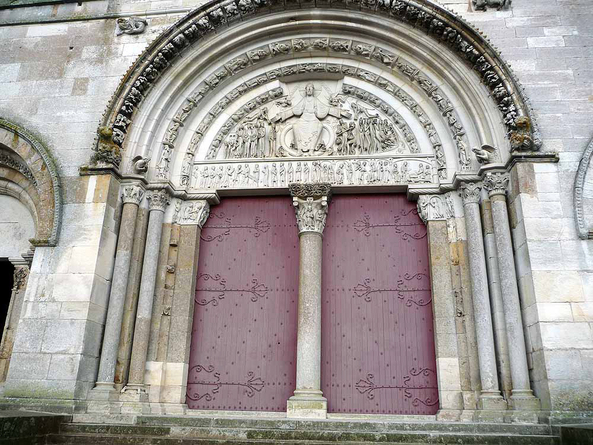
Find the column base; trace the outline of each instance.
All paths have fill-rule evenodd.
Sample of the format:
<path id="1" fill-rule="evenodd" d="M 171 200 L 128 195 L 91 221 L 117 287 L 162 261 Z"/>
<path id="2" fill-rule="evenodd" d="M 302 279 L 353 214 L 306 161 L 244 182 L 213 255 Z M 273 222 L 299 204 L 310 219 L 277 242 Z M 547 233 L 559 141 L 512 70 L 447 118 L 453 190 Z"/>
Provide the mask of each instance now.
<path id="1" fill-rule="evenodd" d="M 327 399 L 322 395 L 322 391 L 308 390 L 295 390 L 294 394 L 287 402 L 287 418 L 306 418 L 327 419 Z"/>
<path id="2" fill-rule="evenodd" d="M 488 411 L 504 411 L 508 409 L 507 403 L 502 397 L 499 391 L 494 392 L 482 391 L 478 399 L 478 409 Z"/>
<path id="3" fill-rule="evenodd" d="M 120 400 L 126 402 L 148 402 L 149 398 L 148 391 L 144 384 L 127 384 L 122 390 L 120 396 Z"/>
<path id="4" fill-rule="evenodd" d="M 88 395 L 87 400 L 100 401 L 119 401 L 119 391 L 117 391 L 113 382 L 96 382 L 95 387 L 90 391 Z"/>
<path id="5" fill-rule="evenodd" d="M 541 408 L 541 403 L 539 399 L 532 394 L 534 393 L 530 390 L 512 390 L 510 401 L 510 405 L 513 410 L 530 411 L 539 411 Z"/>

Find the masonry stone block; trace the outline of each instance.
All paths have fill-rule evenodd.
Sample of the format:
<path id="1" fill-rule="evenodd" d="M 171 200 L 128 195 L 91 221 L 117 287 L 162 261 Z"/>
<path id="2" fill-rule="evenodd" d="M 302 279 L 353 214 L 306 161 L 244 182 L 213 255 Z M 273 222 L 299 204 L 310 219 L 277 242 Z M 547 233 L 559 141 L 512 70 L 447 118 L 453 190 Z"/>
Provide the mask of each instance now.
<path id="1" fill-rule="evenodd" d="M 13 350 L 13 352 L 9 368 L 9 374 L 8 378 L 33 379 L 31 380 L 48 378 L 48 373 L 50 366 L 51 354 L 27 353 L 19 353 Z"/>
<path id="2" fill-rule="evenodd" d="M 590 327 L 588 323 L 579 322 L 567 323 L 547 323 L 540 323 L 541 327 L 541 335 L 543 346 L 547 349 L 593 349 L 593 335 Z"/>

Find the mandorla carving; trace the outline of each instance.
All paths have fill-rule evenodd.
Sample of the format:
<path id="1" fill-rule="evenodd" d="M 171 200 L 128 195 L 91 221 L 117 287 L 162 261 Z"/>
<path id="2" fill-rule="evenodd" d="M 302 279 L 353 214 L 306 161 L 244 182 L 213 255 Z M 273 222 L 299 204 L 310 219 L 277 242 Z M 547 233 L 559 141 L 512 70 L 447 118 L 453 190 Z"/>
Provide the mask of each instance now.
<path id="1" fill-rule="evenodd" d="M 405 123 L 391 107 L 376 97 L 366 92 L 366 96 L 381 106 L 381 111 L 362 104 L 358 99 L 345 97 L 354 91 L 355 87 L 344 86 L 344 94 L 332 92 L 331 83 L 324 82 L 318 86 L 308 82 L 302 90 L 297 88 L 287 96 L 280 96 L 284 93 L 280 87 L 258 97 L 258 101 L 264 103 L 278 98 L 270 107 L 264 107 L 246 116 L 257 105 L 253 100 L 239 110 L 223 127 L 213 142 L 208 154 L 208 158 L 214 158 L 222 144 L 224 159 L 297 157 L 370 155 L 388 152 L 403 153 L 417 150 L 414 136 Z M 237 120 L 241 120 L 233 131 L 224 136 Z M 206 129 L 203 122 L 198 131 L 202 134 Z M 386 117 L 382 113 L 386 113 L 393 118 Z"/>
<path id="2" fill-rule="evenodd" d="M 293 197 L 293 205 L 295 208 L 298 229 L 300 234 L 307 232 L 315 232 L 322 234 L 325 227 L 326 220 L 328 209 L 328 197 L 326 196 L 316 199 L 310 196 L 304 199 L 297 197 Z"/>

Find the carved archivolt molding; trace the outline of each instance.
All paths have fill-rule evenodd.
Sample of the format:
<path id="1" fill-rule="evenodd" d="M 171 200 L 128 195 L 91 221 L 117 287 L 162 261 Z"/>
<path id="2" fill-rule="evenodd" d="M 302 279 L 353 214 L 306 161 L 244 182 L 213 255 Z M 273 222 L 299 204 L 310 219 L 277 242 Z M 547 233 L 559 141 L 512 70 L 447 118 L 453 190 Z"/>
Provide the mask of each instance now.
<path id="1" fill-rule="evenodd" d="M 36 196 L 32 196 L 30 201 L 24 202 L 27 206 L 32 202 L 35 207 L 35 215 L 37 219 L 35 239 L 29 240 L 34 246 L 53 246 L 57 244 L 61 222 L 62 208 L 61 185 L 57 169 L 49 152 L 37 138 L 27 131 L 16 124 L 0 118 L 0 138 L 6 134 L 1 145 L 8 149 L 10 153 L 14 153 L 18 158 L 11 156 L 0 156 L 0 164 L 18 171 L 33 185 L 36 191 Z"/>
<path id="2" fill-rule="evenodd" d="M 446 178 L 446 162 L 440 139 L 432 123 L 423 109 L 413 98 L 386 78 L 343 61 L 342 63 L 303 63 L 285 66 L 269 70 L 250 79 L 235 88 L 211 108 L 198 126 L 187 150 L 193 155 L 205 134 L 218 116 L 230 105 L 247 92 L 275 80 L 300 74 L 321 73 L 348 75 L 365 81 L 380 88 L 405 106 L 415 115 L 427 134 L 439 162 L 440 179 Z M 349 40 L 334 40 L 347 47 L 355 57 L 365 56 L 379 60 L 400 71 L 412 81 L 418 84 L 420 88 L 437 107 L 446 122 L 458 151 L 460 170 L 468 170 L 470 166 L 469 152 L 464 128 L 449 98 L 432 80 L 413 65 L 385 49 L 376 45 L 369 45 Z M 201 83 L 187 99 L 186 103 L 178 110 L 168 127 L 162 142 L 163 147 L 157 167 L 158 178 L 167 179 L 169 166 L 175 143 L 185 122 L 201 102 L 214 92 L 216 85 L 234 72 L 227 63 L 226 68 L 221 69 Z M 311 46 L 328 49 L 337 48 L 328 37 L 318 37 L 305 40 L 295 39 L 267 45 L 256 50 L 249 51 L 233 60 L 245 60 L 243 64 L 231 63 L 232 67 L 254 65 L 266 62 L 283 55 L 295 54 Z M 261 95 L 245 104 L 222 127 L 214 139 L 207 155 L 208 160 L 215 158 L 224 138 L 234 127 L 237 122 L 259 106 L 279 98 L 281 93 L 278 88 Z M 376 96 L 358 87 L 345 84 L 342 89 L 343 94 L 356 97 L 395 116 L 398 128 L 403 132 L 412 152 L 420 151 L 413 134 L 401 116 Z M 187 185 L 187 173 L 182 172 L 181 185 Z M 190 161 L 187 155 L 182 168 L 186 170 Z M 365 53 L 359 48 L 368 48 Z M 278 50 L 279 46 L 284 52 Z"/>
<path id="3" fill-rule="evenodd" d="M 574 192 L 574 209 L 578 235 L 582 239 L 593 239 L 593 226 L 587 224 L 584 212 L 584 190 L 591 159 L 593 155 L 593 138 L 584 152 L 579 165 L 575 179 Z"/>
<path id="4" fill-rule="evenodd" d="M 516 149 L 538 150 L 541 144 L 537 130 L 529 117 L 530 109 L 512 72 L 491 45 L 471 26 L 451 12 L 427 0 L 381 0 L 377 2 L 355 0 L 347 5 L 360 7 L 364 12 L 387 16 L 425 31 L 441 44 L 448 46 L 474 70 L 491 92 L 497 106 L 501 109 L 510 139 L 519 134 L 522 143 L 511 145 Z M 193 11 L 163 33 L 140 57 L 127 73 L 119 87 L 103 123 L 113 128 L 113 142 L 121 147 L 135 111 L 141 104 L 149 90 L 186 48 L 222 27 L 226 27 L 238 20 L 247 20 L 249 16 L 269 14 L 284 9 L 309 6 L 298 0 L 227 0 L 209 2 Z M 338 51 L 348 52 L 350 48 L 338 41 L 331 48 Z M 368 56 L 389 62 L 389 55 L 384 56 L 371 51 Z M 324 7 L 343 9 L 346 5 L 338 0 Z M 238 60 L 230 69 L 240 69 L 245 60 Z M 216 72 L 212 81 L 217 85 L 221 80 Z M 274 51 L 281 52 L 288 49 L 279 44 Z M 231 75 L 225 70 L 224 77 Z"/>

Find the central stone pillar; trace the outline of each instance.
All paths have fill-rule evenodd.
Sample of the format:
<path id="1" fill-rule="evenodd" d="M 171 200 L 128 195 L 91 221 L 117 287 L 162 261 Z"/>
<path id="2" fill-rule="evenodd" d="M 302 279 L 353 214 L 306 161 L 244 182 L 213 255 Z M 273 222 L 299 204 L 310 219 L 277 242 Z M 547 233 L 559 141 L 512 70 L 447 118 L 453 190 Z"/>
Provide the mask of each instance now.
<path id="1" fill-rule="evenodd" d="M 495 347 L 490 303 L 489 296 L 485 252 L 482 234 L 481 218 L 479 205 L 481 197 L 481 187 L 474 183 L 462 183 L 461 192 L 464 207 L 469 256 L 470 274 L 478 351 L 478 358 L 480 371 L 481 389 L 479 400 L 479 409 L 484 410 L 506 410 L 506 403 L 502 397 L 499 388 L 495 352 Z"/>
<path id="2" fill-rule="evenodd" d="M 138 208 L 144 194 L 143 189 L 137 185 L 124 185 L 122 189 L 123 206 L 118 241 L 116 251 L 115 263 L 102 346 L 98 377 L 96 386 L 89 396 L 90 399 L 108 399 L 115 388 L 114 384 L 115 370 L 124 310 L 124 303 L 127 287 Z M 101 396 L 102 392 L 106 395 Z"/>
<path id="3" fill-rule="evenodd" d="M 327 418 L 327 401 L 321 390 L 321 284 L 322 262 L 322 234 L 325 226 L 331 189 L 329 184 L 304 184 L 296 183 L 289 186 L 293 200 L 299 232 L 300 255 L 299 266 L 299 289 L 298 312 L 296 387 L 294 394 L 287 402 L 287 416 L 294 418 Z"/>
<path id="4" fill-rule="evenodd" d="M 165 190 L 156 190 L 148 193 L 147 198 L 149 202 L 149 221 L 146 242 L 146 246 L 142 270 L 142 278 L 139 295 L 139 299 L 134 332 L 128 385 L 124 389 L 124 394 L 140 401 L 147 400 L 148 395 L 144 386 L 144 378 L 150 333 L 150 326 L 152 317 L 155 287 L 160 246 L 165 209 L 169 202 L 169 196 Z"/>
<path id="5" fill-rule="evenodd" d="M 485 175 L 484 186 L 489 192 L 492 208 L 493 225 L 496 242 L 501 279 L 502 298 L 508 343 L 512 386 L 511 400 L 514 410 L 538 410 L 540 406 L 539 399 L 535 398 L 531 389 L 530 384 L 525 341 L 512 243 L 506 199 L 506 191 L 509 181 L 509 174 L 505 172 L 490 172 Z"/>

